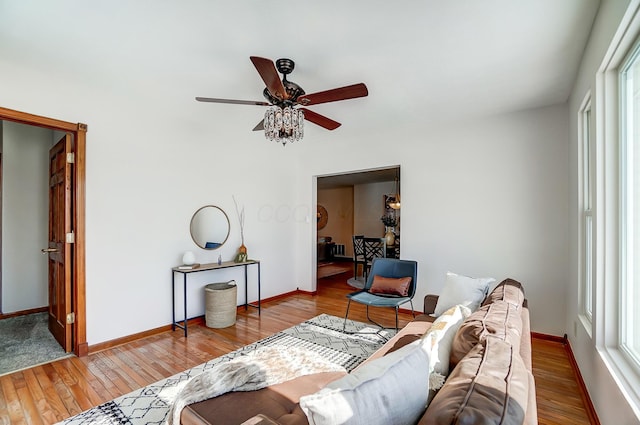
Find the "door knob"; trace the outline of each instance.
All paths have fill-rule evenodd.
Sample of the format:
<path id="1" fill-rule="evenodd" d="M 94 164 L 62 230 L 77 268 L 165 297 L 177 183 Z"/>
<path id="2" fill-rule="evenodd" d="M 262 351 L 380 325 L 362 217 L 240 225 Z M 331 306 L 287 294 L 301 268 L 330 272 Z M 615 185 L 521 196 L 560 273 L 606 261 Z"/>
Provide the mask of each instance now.
<path id="1" fill-rule="evenodd" d="M 41 249 L 42 254 L 45 254 L 58 252 L 58 249 L 56 248 L 44 248 L 46 249 Z"/>

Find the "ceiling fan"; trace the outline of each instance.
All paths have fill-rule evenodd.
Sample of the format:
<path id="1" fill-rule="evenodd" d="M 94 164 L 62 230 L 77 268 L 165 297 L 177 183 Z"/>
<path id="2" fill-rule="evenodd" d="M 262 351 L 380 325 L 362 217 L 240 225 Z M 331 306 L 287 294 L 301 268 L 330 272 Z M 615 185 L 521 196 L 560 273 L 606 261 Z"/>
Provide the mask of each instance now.
<path id="1" fill-rule="evenodd" d="M 263 91 L 263 95 L 267 101 L 255 101 L 200 97 L 196 97 L 196 101 L 235 104 L 269 106 L 264 118 L 252 130 L 259 131 L 264 130 L 266 138 L 284 143 L 301 139 L 303 135 L 303 125 L 305 119 L 328 130 L 333 130 L 339 127 L 340 123 L 306 108 L 307 106 L 368 96 L 368 91 L 366 85 L 361 83 L 314 93 L 308 94 L 297 84 L 287 79 L 287 75 L 293 71 L 295 64 L 293 60 L 284 58 L 278 59 L 275 63 L 270 59 L 251 56 L 251 60 L 266 86 Z M 279 71 L 282 75 L 282 79 L 278 76 Z"/>

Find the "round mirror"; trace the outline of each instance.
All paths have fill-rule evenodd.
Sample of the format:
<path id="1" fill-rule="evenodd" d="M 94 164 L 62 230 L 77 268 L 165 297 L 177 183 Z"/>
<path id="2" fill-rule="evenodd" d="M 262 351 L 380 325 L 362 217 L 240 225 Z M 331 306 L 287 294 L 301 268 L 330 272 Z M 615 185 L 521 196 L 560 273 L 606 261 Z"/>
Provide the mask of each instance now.
<path id="1" fill-rule="evenodd" d="M 190 230 L 193 241 L 201 248 L 213 250 L 222 246 L 226 241 L 230 232 L 230 223 L 227 214 L 221 208 L 211 205 L 207 205 L 197 210 L 192 217 L 190 225 Z"/>

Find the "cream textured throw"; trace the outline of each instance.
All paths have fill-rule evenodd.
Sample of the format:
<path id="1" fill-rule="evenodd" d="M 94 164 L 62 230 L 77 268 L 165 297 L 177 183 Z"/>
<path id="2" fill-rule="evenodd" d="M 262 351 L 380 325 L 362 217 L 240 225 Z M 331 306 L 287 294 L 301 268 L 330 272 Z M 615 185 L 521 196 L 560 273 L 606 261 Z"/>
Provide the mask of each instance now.
<path id="1" fill-rule="evenodd" d="M 315 352 L 300 348 L 279 346 L 260 348 L 248 354 L 223 363 L 219 363 L 209 370 L 189 380 L 179 389 L 167 416 L 166 425 L 180 424 L 180 415 L 185 406 L 233 391 L 251 391 L 260 389 L 305 375 L 322 372 L 345 371 L 343 367 L 330 362 Z"/>

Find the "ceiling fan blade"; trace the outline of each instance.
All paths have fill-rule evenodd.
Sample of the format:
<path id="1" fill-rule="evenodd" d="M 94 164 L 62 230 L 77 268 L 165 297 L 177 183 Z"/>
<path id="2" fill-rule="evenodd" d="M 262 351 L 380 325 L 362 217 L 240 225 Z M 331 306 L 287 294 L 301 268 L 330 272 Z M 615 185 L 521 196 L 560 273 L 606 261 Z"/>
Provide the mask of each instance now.
<path id="1" fill-rule="evenodd" d="M 233 104 L 253 105 L 264 106 L 269 106 L 270 104 L 266 102 L 262 101 L 247 101 L 243 100 L 225 99 L 216 98 L 200 97 L 196 97 L 195 100 L 202 102 L 220 103 Z"/>
<path id="2" fill-rule="evenodd" d="M 304 108 L 300 108 L 304 111 L 304 118 L 309 121 L 313 123 L 329 130 L 334 130 L 340 126 L 341 126 L 341 123 L 335 121 L 325 116 L 319 114 L 310 110 Z"/>
<path id="3" fill-rule="evenodd" d="M 264 119 L 263 119 L 254 127 L 252 131 L 263 131 L 264 129 Z"/>
<path id="4" fill-rule="evenodd" d="M 343 100 L 355 98 L 364 97 L 368 95 L 368 90 L 364 82 L 352 85 L 333 89 L 315 93 L 302 95 L 297 100 L 298 103 L 305 106 Z"/>
<path id="5" fill-rule="evenodd" d="M 279 99 L 287 99 L 287 93 L 277 71 L 273 61 L 269 59 L 253 56 L 251 56 L 250 59 L 260 75 L 271 95 Z"/>

